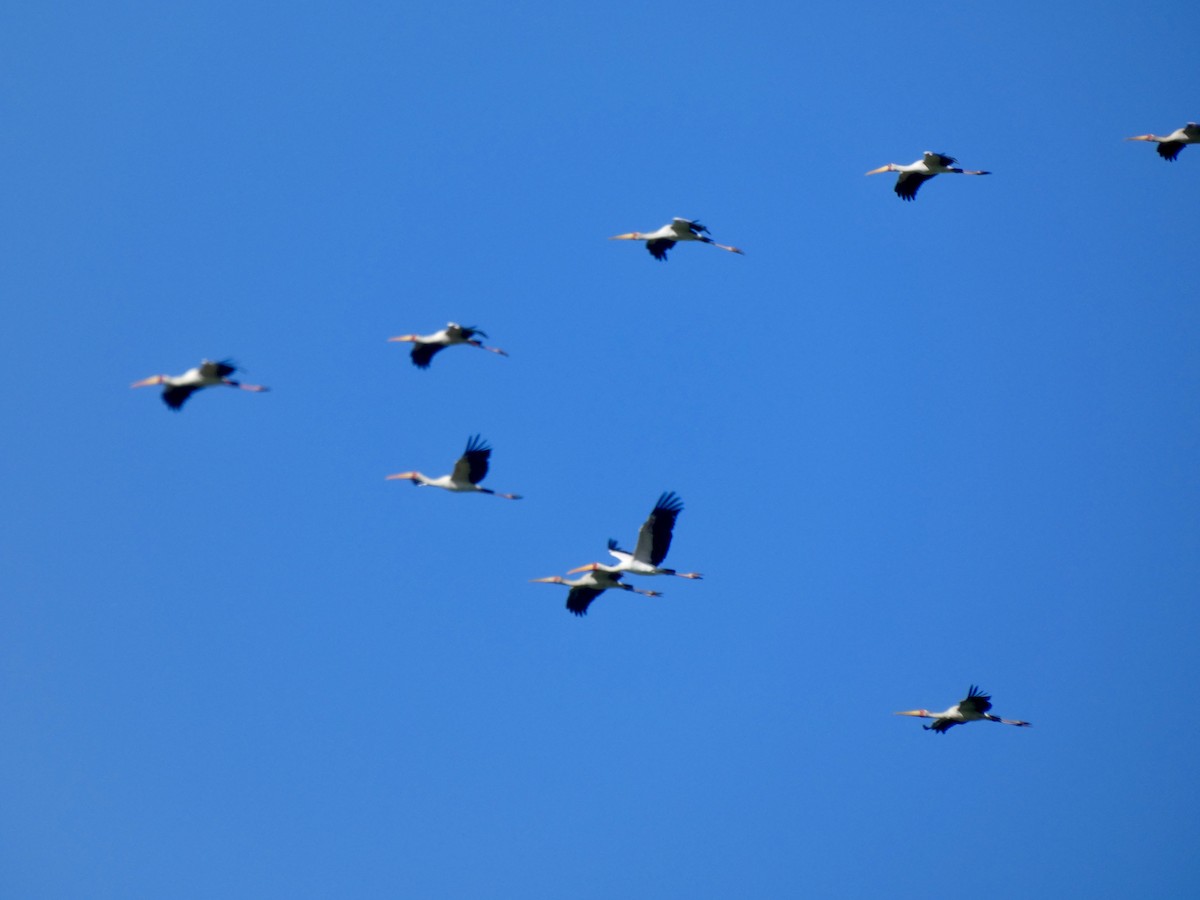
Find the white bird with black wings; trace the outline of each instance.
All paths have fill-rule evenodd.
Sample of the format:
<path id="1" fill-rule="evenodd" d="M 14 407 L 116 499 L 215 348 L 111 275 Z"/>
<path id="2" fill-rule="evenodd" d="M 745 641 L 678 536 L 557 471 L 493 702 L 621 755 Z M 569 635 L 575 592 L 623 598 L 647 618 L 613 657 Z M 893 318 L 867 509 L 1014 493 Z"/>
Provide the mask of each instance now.
<path id="1" fill-rule="evenodd" d="M 636 593 L 649 597 L 658 597 L 662 595 L 658 591 L 639 589 L 620 581 L 621 575 L 600 571 L 593 571 L 577 579 L 567 579 L 560 576 L 553 576 L 530 580 L 535 583 L 563 584 L 570 587 L 566 603 L 566 609 L 575 615 L 580 616 L 586 615 L 589 605 L 606 590 L 617 589 Z"/>
<path id="2" fill-rule="evenodd" d="M 1148 134 L 1131 137 L 1126 140 L 1157 142 L 1157 153 L 1167 161 L 1175 161 L 1184 146 L 1188 144 L 1200 144 L 1200 123 L 1190 122 L 1168 135 L 1162 136 Z"/>
<path id="3" fill-rule="evenodd" d="M 570 570 L 568 574 L 586 571 L 605 572 L 613 574 L 626 573 L 641 575 L 671 575 L 691 579 L 701 579 L 702 575 L 695 572 L 684 573 L 660 566 L 670 548 L 676 519 L 683 509 L 683 502 L 674 492 L 665 492 L 660 497 L 647 519 L 640 528 L 636 545 L 633 553 L 620 549 L 615 539 L 609 539 L 608 544 L 609 553 L 619 561 L 616 565 L 607 565 L 596 562 Z"/>
<path id="4" fill-rule="evenodd" d="M 1020 720 L 1008 720 L 989 714 L 992 707 L 990 695 L 982 692 L 977 686 L 971 685 L 967 697 L 959 703 L 942 712 L 934 713 L 924 709 L 902 711 L 894 714 L 900 715 L 935 719 L 934 724 L 922 726 L 927 730 L 944 733 L 952 727 L 972 721 L 985 720 L 1017 726 L 1029 727 L 1031 723 Z"/>
<path id="5" fill-rule="evenodd" d="M 493 449 L 478 435 L 469 438 L 464 453 L 456 463 L 452 473 L 435 478 L 431 478 L 417 471 L 404 472 L 386 476 L 386 480 L 409 480 L 418 486 L 432 486 L 455 492 L 480 492 L 510 499 L 521 499 L 520 495 L 498 492 L 478 485 L 488 473 L 490 455 Z"/>
<path id="6" fill-rule="evenodd" d="M 414 344 L 410 355 L 414 365 L 423 369 L 428 368 L 434 356 L 447 347 L 463 344 L 486 350 L 502 356 L 509 356 L 504 350 L 484 345 L 476 336 L 489 337 L 486 333 L 473 326 L 463 326 L 450 321 L 444 329 L 429 335 L 407 334 L 388 338 L 388 342 L 409 342 Z"/>
<path id="7" fill-rule="evenodd" d="M 215 361 L 205 359 L 200 365 L 178 376 L 161 374 L 148 377 L 132 384 L 133 388 L 157 385 L 164 385 L 162 397 L 167 406 L 173 410 L 179 410 L 187 400 L 196 391 L 207 387 L 223 385 L 251 392 L 266 392 L 268 388 L 261 385 L 244 384 L 228 377 L 239 369 L 231 360 Z"/>
<path id="8" fill-rule="evenodd" d="M 925 151 L 921 160 L 905 165 L 890 163 L 865 173 L 867 176 L 888 172 L 900 172 L 894 188 L 896 194 L 903 200 L 910 201 L 914 200 L 917 192 L 922 184 L 939 174 L 987 175 L 991 172 L 978 170 L 967 170 L 954 166 L 957 160 L 947 155 Z"/>
<path id="9" fill-rule="evenodd" d="M 682 241 L 696 241 L 708 244 L 726 251 L 744 255 L 744 251 L 734 247 L 717 243 L 710 237 L 708 228 L 697 221 L 676 217 L 668 224 L 655 231 L 647 233 L 635 232 L 613 236 L 610 240 L 644 240 L 651 255 L 659 261 L 665 261 L 669 250 Z"/>

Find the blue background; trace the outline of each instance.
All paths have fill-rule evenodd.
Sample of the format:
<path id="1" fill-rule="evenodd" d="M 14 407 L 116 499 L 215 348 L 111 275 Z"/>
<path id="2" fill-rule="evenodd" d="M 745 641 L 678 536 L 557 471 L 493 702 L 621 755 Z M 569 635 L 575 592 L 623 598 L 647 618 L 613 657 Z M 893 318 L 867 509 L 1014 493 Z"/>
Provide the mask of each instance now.
<path id="1" fill-rule="evenodd" d="M 1200 870 L 1194 686 L 1200 574 L 1200 293 L 1196 288 L 1200 147 L 1171 164 L 1126 137 L 1198 120 L 1195 3 L 1016 3 L 921 9 L 885 4 L 46 3 L 14 5 L 0 16 L 3 352 L 8 375 L 0 453 L 0 893 L 9 897 L 920 897 L 1192 897 Z M 565 589 L 527 582 L 603 557 L 606 537 L 629 543 L 662 490 L 685 499 L 668 563 L 707 579 L 641 581 L 665 596 L 606 595 L 580 620 L 564 612 Z M 206 390 L 176 416 L 133 380 L 184 371 L 204 357 L 235 357 L 271 394 Z M 519 504 L 383 481 L 390 471 L 447 472 L 476 431 L 495 445 L 489 486 L 526 495 Z M 892 711 L 955 704 L 972 682 L 993 693 L 998 714 L 1035 723 L 1027 730 L 980 723 L 935 736 Z M 936 178 L 908 205 L 867 170 L 930 149 L 995 175 Z M 697 217 L 746 257 L 680 244 L 665 264 L 608 235 L 657 228 L 673 216 Z M 457 347 L 420 372 L 389 335 L 436 330 L 449 320 L 482 326 L 509 359 Z"/>

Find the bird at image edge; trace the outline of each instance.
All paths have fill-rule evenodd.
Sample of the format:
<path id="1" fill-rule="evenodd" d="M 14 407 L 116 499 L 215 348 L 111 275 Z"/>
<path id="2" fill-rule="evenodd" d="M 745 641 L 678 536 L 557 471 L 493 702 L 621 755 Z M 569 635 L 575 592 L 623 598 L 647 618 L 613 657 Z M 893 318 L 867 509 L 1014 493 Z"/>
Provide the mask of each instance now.
<path id="1" fill-rule="evenodd" d="M 1131 137 L 1126 140 L 1157 142 L 1157 153 L 1167 161 L 1175 161 L 1186 144 L 1200 144 L 1200 123 L 1190 122 L 1180 128 L 1168 135 L 1162 136 L 1148 134 Z"/>

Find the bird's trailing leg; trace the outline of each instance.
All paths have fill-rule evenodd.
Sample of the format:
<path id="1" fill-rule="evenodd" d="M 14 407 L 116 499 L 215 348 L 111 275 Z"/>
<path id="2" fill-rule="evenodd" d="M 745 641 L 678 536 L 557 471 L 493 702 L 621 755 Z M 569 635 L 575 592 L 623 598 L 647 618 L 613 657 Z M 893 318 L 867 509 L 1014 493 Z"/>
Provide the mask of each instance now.
<path id="1" fill-rule="evenodd" d="M 642 595 L 648 597 L 658 597 L 662 596 L 661 592 L 653 590 L 643 589 L 636 588 L 630 585 L 624 585 L 625 589 Z"/>
<path id="2" fill-rule="evenodd" d="M 223 379 L 222 383 L 229 386 L 252 392 L 266 392 L 270 390 L 267 386 L 251 384 L 246 384 L 236 381 L 228 379 Z"/>
<path id="3" fill-rule="evenodd" d="M 1011 725 L 1022 727 L 1031 727 L 1031 723 L 1021 720 L 1008 720 L 989 714 L 985 714 L 985 718 L 991 721 Z"/>
<path id="4" fill-rule="evenodd" d="M 724 245 L 712 240 L 706 240 L 705 242 L 713 246 L 721 249 L 730 252 L 742 255 L 745 255 L 743 250 L 729 245 Z"/>
<path id="5" fill-rule="evenodd" d="M 477 490 L 480 492 L 508 499 L 516 500 L 523 499 L 522 495 L 498 492 L 491 489 L 477 486 Z"/>
<path id="6" fill-rule="evenodd" d="M 472 346 L 492 352 L 502 356 L 508 357 L 510 355 L 507 352 L 499 348 L 486 346 L 481 342 L 473 339 L 466 342 Z"/>

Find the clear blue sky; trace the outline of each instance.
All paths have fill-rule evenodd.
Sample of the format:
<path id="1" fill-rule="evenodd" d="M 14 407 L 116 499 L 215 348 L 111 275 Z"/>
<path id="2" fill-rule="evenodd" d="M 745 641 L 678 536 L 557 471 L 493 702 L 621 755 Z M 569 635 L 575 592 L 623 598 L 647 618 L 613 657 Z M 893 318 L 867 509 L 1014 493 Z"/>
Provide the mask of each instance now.
<path id="1" fill-rule="evenodd" d="M 976 3 L 908 16 L 895 4 L 96 4 L 13 4 L 0 17 L 4 395 L 0 466 L 0 895 L 7 897 L 891 897 L 1191 897 L 1200 873 L 1195 688 L 1200 570 L 1200 147 L 1171 164 L 1126 137 L 1199 120 L 1195 3 Z M 603 557 L 608 536 L 628 542 L 662 490 L 685 499 L 669 563 L 707 573 L 705 581 L 654 580 L 664 597 L 604 596 L 583 620 L 564 612 L 565 590 L 527 582 Z M 177 415 L 132 381 L 208 358 L 236 357 L 272 394 L 205 391 Z M 446 472 L 475 432 L 495 445 L 490 486 L 526 495 L 519 503 L 384 482 L 390 471 Z M 892 711 L 957 703 L 971 682 L 993 692 L 998 714 L 1033 721 L 1031 730 L 976 723 L 938 737 Z M 987 178 L 938 177 L 909 205 L 867 170 L 929 149 L 995 173 Z M 510 359 L 458 348 L 418 372 L 388 335 L 439 329 L 448 319 L 484 327 Z M 664 264 L 610 234 L 656 228 L 674 216 L 697 217 L 745 257 L 685 244 Z"/>

